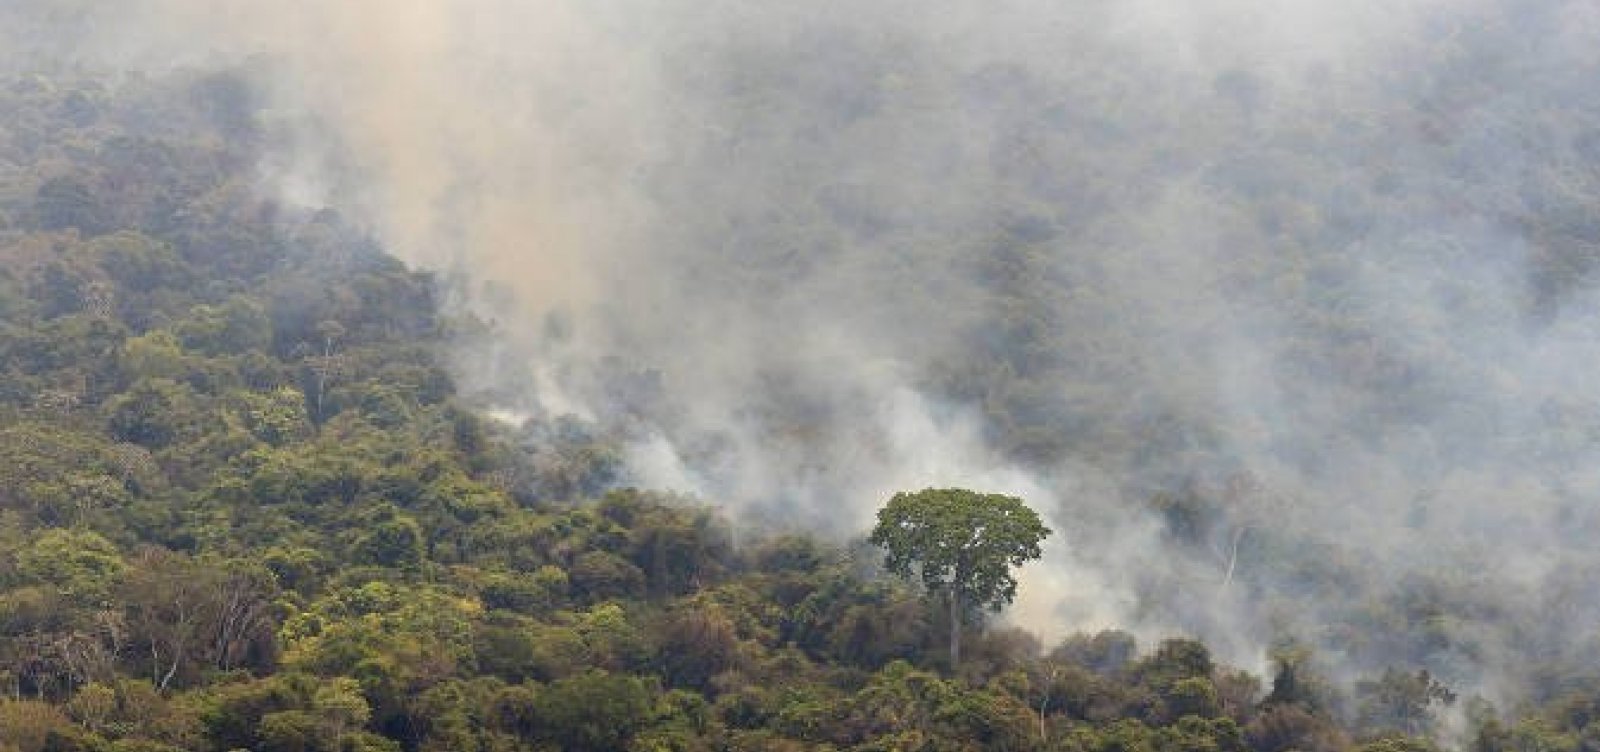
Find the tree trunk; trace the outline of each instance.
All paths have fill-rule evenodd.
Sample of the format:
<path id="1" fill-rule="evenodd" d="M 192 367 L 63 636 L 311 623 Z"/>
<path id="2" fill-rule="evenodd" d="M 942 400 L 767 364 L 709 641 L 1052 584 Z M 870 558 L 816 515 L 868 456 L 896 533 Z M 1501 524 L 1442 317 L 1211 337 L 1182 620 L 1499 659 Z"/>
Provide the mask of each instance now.
<path id="1" fill-rule="evenodd" d="M 1232 536 L 1231 546 L 1226 561 L 1225 578 L 1222 584 L 1222 589 L 1227 590 L 1231 585 L 1235 574 L 1239 550 L 1242 541 L 1249 530 L 1249 526 L 1241 526 Z"/>
<path id="2" fill-rule="evenodd" d="M 176 653 L 172 664 L 158 684 L 157 689 L 164 692 L 173 678 L 181 663 L 181 653 Z"/>
<path id="3" fill-rule="evenodd" d="M 959 663 L 960 645 L 960 604 L 959 589 L 952 587 L 950 591 L 950 615 L 951 625 L 950 648 L 950 667 L 953 675 Z"/>
<path id="4" fill-rule="evenodd" d="M 1046 713 L 1050 690 L 1059 672 L 1057 668 L 1052 668 L 1045 680 L 1041 695 L 1041 700 L 1039 708 L 1039 721 L 1040 741 L 1042 745 L 1047 742 L 1047 717 Z"/>

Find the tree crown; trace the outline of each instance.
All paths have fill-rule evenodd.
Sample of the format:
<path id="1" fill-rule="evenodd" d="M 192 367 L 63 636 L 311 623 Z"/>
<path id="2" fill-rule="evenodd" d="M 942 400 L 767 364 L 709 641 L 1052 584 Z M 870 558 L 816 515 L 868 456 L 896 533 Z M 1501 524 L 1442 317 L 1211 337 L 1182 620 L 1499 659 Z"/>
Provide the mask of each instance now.
<path id="1" fill-rule="evenodd" d="M 953 589 L 973 601 L 997 610 L 1013 600 L 1018 586 L 1011 569 L 1042 555 L 1040 544 L 1051 532 L 1036 513 L 1016 497 L 980 493 L 963 489 L 929 489 L 896 494 L 878 514 L 878 521 L 868 541 L 887 550 L 885 565 L 894 574 L 909 578 L 918 573 L 923 584 L 931 590 Z"/>

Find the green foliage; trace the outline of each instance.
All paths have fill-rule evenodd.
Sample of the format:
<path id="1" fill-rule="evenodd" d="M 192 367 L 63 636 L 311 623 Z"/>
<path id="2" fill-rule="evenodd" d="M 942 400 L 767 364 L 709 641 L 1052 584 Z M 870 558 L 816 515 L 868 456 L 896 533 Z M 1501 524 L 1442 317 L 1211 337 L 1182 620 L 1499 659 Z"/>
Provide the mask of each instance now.
<path id="1" fill-rule="evenodd" d="M 688 607 L 670 615 L 659 629 L 661 644 L 664 676 L 674 685 L 705 691 L 711 689 L 711 679 L 735 667 L 738 657 L 739 642 L 734 625 L 715 605 L 703 608 Z"/>
<path id="2" fill-rule="evenodd" d="M 613 598 L 635 597 L 644 593 L 645 575 L 635 566 L 618 555 L 601 550 L 583 552 L 574 560 L 569 570 L 570 581 L 576 594 L 592 602 Z"/>
<path id="3" fill-rule="evenodd" d="M 1205 677 L 1192 677 L 1177 681 L 1170 685 L 1161 696 L 1170 717 L 1181 718 L 1187 716 L 1212 717 L 1218 715 L 1221 709 L 1217 691 L 1211 680 Z"/>
<path id="4" fill-rule="evenodd" d="M 648 684 L 636 677 L 592 671 L 553 682 L 536 696 L 533 707 L 541 736 L 575 752 L 615 750 L 624 748 L 633 735 L 646 726 L 654 709 L 654 692 Z"/>
<path id="5" fill-rule="evenodd" d="M 1154 654 L 1137 665 L 1135 671 L 1156 681 L 1168 681 L 1186 677 L 1203 677 L 1211 674 L 1215 668 L 1208 648 L 1201 642 L 1190 639 L 1170 639 L 1162 642 Z"/>
<path id="6" fill-rule="evenodd" d="M 914 573 L 929 590 L 954 592 L 976 604 L 998 610 L 1015 597 L 1017 584 L 1011 569 L 1041 555 L 1040 542 L 1051 533 L 1036 514 L 1019 499 L 997 494 L 981 494 L 960 489 L 928 489 L 920 492 L 896 494 L 878 514 L 878 521 L 868 541 L 886 549 L 885 567 L 891 572 L 908 578 Z"/>
<path id="7" fill-rule="evenodd" d="M 120 365 L 125 377 L 131 381 L 143 379 L 162 379 L 173 381 L 183 378 L 192 366 L 184 354 L 181 345 L 175 336 L 165 330 L 155 330 L 140 336 L 130 338 L 124 342 Z"/>
<path id="8" fill-rule="evenodd" d="M 1245 735 L 1251 749 L 1263 752 L 1286 752 L 1290 750 L 1313 750 L 1320 752 L 1345 749 L 1348 745 L 1343 733 L 1326 717 L 1313 714 L 1300 705 L 1278 704 L 1266 707 L 1246 726 Z"/>
<path id="9" fill-rule="evenodd" d="M 885 566 L 890 572 L 907 578 L 915 574 L 929 591 L 944 592 L 950 603 L 950 661 L 953 668 L 959 661 L 959 628 L 967 605 L 985 606 L 997 611 L 1015 598 L 1017 585 L 1011 569 L 1042 555 L 1040 544 L 1051 532 L 1034 512 L 1018 498 L 995 494 L 981 494 L 962 489 L 927 489 L 918 493 L 898 492 L 878 514 L 878 522 L 867 540 L 886 549 Z"/>
<path id="10" fill-rule="evenodd" d="M 1456 699 L 1456 694 L 1430 675 L 1425 669 L 1411 674 L 1390 669 L 1377 679 L 1358 682 L 1356 688 L 1358 703 L 1358 720 L 1360 727 L 1373 732 L 1396 732 L 1410 736 L 1426 736 L 1432 732 L 1436 721 L 1432 705 L 1451 705 Z"/>
<path id="11" fill-rule="evenodd" d="M 546 613 L 565 602 L 569 587 L 569 578 L 566 571 L 552 565 L 544 565 L 532 573 L 509 572 L 496 572 L 488 574 L 479 594 L 487 608 L 512 610 L 531 614 Z"/>
<path id="12" fill-rule="evenodd" d="M 1075 664 L 1102 675 L 1118 674 L 1132 664 L 1137 654 L 1137 641 L 1131 634 L 1117 630 L 1104 630 L 1093 634 L 1076 633 L 1064 640 L 1051 653 L 1052 659 Z"/>
<path id="13" fill-rule="evenodd" d="M 572 416 L 538 416 L 513 429 L 480 415 L 447 375 L 436 279 L 406 269 L 333 211 L 307 216 L 260 197 L 258 107 L 250 71 L 93 79 L 18 76 L 0 92 L 0 461 L 0 752 L 172 752 L 506 752 L 528 750 L 1071 750 L 1075 752 L 1332 752 L 1353 749 L 1335 691 L 1302 652 L 1278 652 L 1271 687 L 1219 664 L 1198 640 L 1168 640 L 1145 656 L 1126 632 L 1072 636 L 1047 655 L 1017 630 L 995 630 L 971 643 L 968 663 L 941 676 L 940 627 L 958 629 L 976 608 L 1001 608 L 1016 595 L 1015 568 L 1036 557 L 1049 530 L 1018 499 L 951 488 L 895 495 L 871 538 L 888 552 L 887 569 L 951 597 L 949 621 L 912 586 L 868 577 L 857 553 L 801 534 L 745 534 L 735 548 L 727 519 L 697 499 L 619 488 L 624 438 Z M 1165 413 L 1158 394 L 1131 401 L 1087 394 L 1079 369 L 1117 370 L 1117 344 L 1072 323 L 1108 313 L 1100 285 L 1061 280 L 1039 247 L 1057 219 L 1017 218 L 960 267 L 980 274 L 996 316 L 960 323 L 985 342 L 985 357 L 929 368 L 928 388 L 981 406 L 993 438 L 1014 458 L 1111 457 L 1137 443 L 1141 456 L 1162 457 L 1171 445 L 1197 451 L 1224 439 Z M 1474 716 L 1476 752 L 1589 752 L 1600 748 L 1600 691 L 1566 678 L 1559 695 L 1514 717 Z M 1367 750 L 1424 751 L 1450 693 L 1428 673 L 1391 672 L 1357 686 L 1351 721 Z M 1374 604 L 1361 634 L 1406 634 L 1395 655 L 1456 640 L 1432 598 Z M 1157 499 L 1177 544 L 1203 547 L 1233 512 L 1201 497 Z M 1243 557 L 1272 555 L 1319 595 L 1353 587 L 1355 568 L 1271 550 L 1265 538 L 1246 542 Z M 1529 295 L 1558 297 L 1576 257 L 1535 250 L 1547 268 Z M 1284 245 L 1285 277 L 1340 270 Z M 1289 204 L 1271 209 L 1295 234 L 1328 229 Z M 1075 403 L 1131 405 L 1125 414 L 1079 415 Z M 1219 81 L 1228 98 L 1249 101 L 1250 81 Z M 830 194 L 795 211 L 849 211 Z M 1570 224 L 1529 216 L 1554 238 Z"/>
<path id="14" fill-rule="evenodd" d="M 281 446 L 309 435 L 310 423 L 306 412 L 304 395 L 298 390 L 289 386 L 280 386 L 265 393 L 251 392 L 241 394 L 245 424 L 255 438 L 272 446 Z"/>
<path id="15" fill-rule="evenodd" d="M 374 515 L 363 533 L 356 538 L 353 548 L 357 562 L 398 569 L 413 570 L 419 567 L 424 557 L 424 538 L 421 527 L 414 518 L 389 509 L 383 509 Z"/>
<path id="16" fill-rule="evenodd" d="M 49 230 L 75 229 L 86 235 L 94 235 L 106 231 L 109 220 L 109 212 L 92 188 L 82 180 L 69 176 L 61 176 L 47 180 L 38 187 L 34 208 L 36 220 L 41 228 Z"/>
<path id="17" fill-rule="evenodd" d="M 17 553 L 16 569 L 23 582 L 47 584 L 56 588 L 61 594 L 88 604 L 104 603 L 118 577 L 127 566 L 115 545 L 99 535 L 90 531 L 54 529 L 43 532 L 27 547 Z"/>
<path id="18" fill-rule="evenodd" d="M 130 292 L 148 292 L 159 288 L 180 286 L 188 280 L 189 271 L 170 245 L 138 231 L 124 230 L 94 238 L 73 250 L 73 254 L 103 270 L 123 290 Z"/>
<path id="19" fill-rule="evenodd" d="M 140 380 L 108 403 L 108 422 L 110 433 L 116 440 L 140 445 L 153 450 L 165 448 L 173 444 L 197 439 L 202 431 L 203 412 L 199 398 L 188 385 L 165 378 L 147 378 Z"/>
<path id="20" fill-rule="evenodd" d="M 212 356 L 235 354 L 267 349 L 273 341 L 272 325 L 264 305 L 257 299 L 242 295 L 234 295 L 218 306 L 200 305 L 193 308 L 185 319 L 176 325 L 175 332 L 185 348 Z"/>
<path id="21" fill-rule="evenodd" d="M 1388 737 L 1366 743 L 1355 747 L 1356 752 L 1438 752 L 1438 747 L 1424 739 L 1409 737 Z"/>
<path id="22" fill-rule="evenodd" d="M 71 728 L 70 719 L 56 707 L 36 701 L 0 699 L 0 744 L 9 744 L 19 752 L 45 752 L 48 742 L 54 735 L 66 732 Z"/>

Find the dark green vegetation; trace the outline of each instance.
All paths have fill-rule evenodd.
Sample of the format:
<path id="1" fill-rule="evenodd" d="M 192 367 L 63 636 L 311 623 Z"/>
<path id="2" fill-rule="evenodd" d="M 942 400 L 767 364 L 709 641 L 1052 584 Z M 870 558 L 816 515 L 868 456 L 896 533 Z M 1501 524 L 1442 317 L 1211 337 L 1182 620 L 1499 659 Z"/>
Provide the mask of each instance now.
<path id="1" fill-rule="evenodd" d="M 612 442 L 569 420 L 506 429 L 461 404 L 440 359 L 446 333 L 472 324 L 440 318 L 432 279 L 408 271 L 331 213 L 300 216 L 259 197 L 249 85 L 228 75 L 101 81 L 32 77 L 0 81 L 0 618 L 0 750 L 7 752 L 214 750 L 734 750 L 830 748 L 871 750 L 1050 749 L 1097 752 L 1427 749 L 1451 690 L 1406 665 L 1339 690 L 1308 655 L 1286 645 L 1269 680 L 1217 665 L 1202 643 L 1172 639 L 1143 654 L 1125 633 L 1077 636 L 1049 649 L 1005 628 L 970 635 L 958 670 L 944 663 L 944 611 L 916 590 L 875 575 L 878 552 L 783 536 L 732 542 L 724 520 L 686 500 L 611 488 L 618 465 Z M 1479 750 L 1592 750 L 1600 746 L 1600 691 L 1578 681 L 1556 686 L 1513 722 L 1472 703 L 1468 732 Z"/>
<path id="2" fill-rule="evenodd" d="M 1040 542 L 1051 533 L 1038 516 L 1018 498 L 995 494 L 981 494 L 962 489 L 927 489 L 918 493 L 898 492 L 881 511 L 868 541 L 887 550 L 885 565 L 890 572 L 908 578 L 915 573 L 929 592 L 942 593 L 949 604 L 950 640 L 950 665 L 959 665 L 960 629 L 971 609 L 987 607 L 997 612 L 1015 599 L 1018 585 L 1011 569 L 1041 556 Z"/>

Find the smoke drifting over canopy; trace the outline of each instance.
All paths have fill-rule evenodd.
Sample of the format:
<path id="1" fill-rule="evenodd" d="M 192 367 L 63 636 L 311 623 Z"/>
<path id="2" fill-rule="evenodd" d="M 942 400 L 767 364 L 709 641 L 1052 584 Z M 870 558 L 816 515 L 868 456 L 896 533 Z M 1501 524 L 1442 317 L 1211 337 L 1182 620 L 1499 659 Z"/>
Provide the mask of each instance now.
<path id="1" fill-rule="evenodd" d="M 1047 635 L 1114 624 L 1195 631 L 1245 662 L 1284 634 L 1315 643 L 1356 665 L 1422 664 L 1453 681 L 1502 692 L 1539 661 L 1593 664 L 1595 652 L 1573 637 L 1600 615 L 1596 578 L 1600 334 L 1594 275 L 1600 270 L 1600 15 L 1590 3 L 1537 0 L 1457 2 L 899 2 L 379 2 L 148 1 L 137 15 L 124 3 L 78 4 L 95 23 L 81 45 L 122 65 L 241 64 L 263 89 L 263 185 L 302 205 L 332 205 L 366 220 L 392 251 L 455 284 L 462 306 L 497 322 L 507 350 L 462 345 L 461 378 L 509 408 L 535 416 L 571 413 L 627 437 L 633 482 L 691 492 L 757 516 L 853 534 L 892 490 L 950 484 L 1021 494 L 1050 515 L 1062 546 L 1024 580 L 1020 618 Z M 36 29 L 65 33 L 24 9 Z"/>

